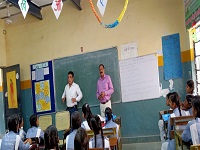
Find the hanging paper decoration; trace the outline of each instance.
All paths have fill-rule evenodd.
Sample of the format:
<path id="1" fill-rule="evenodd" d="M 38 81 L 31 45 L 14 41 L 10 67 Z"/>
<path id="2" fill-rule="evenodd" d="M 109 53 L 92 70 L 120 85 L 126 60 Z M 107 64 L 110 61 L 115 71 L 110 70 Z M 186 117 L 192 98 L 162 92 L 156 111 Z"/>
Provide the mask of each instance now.
<path id="1" fill-rule="evenodd" d="M 97 5 L 98 8 L 100 12 L 102 17 L 103 17 L 106 7 L 107 3 L 107 0 L 98 0 Z"/>
<path id="2" fill-rule="evenodd" d="M 19 6 L 25 20 L 25 18 L 29 9 L 29 6 L 27 0 L 19 0 L 18 3 Z"/>
<path id="3" fill-rule="evenodd" d="M 52 6 L 53 11 L 57 19 L 58 19 L 62 10 L 63 4 L 62 0 L 54 0 L 51 6 Z"/>
<path id="4" fill-rule="evenodd" d="M 128 0 L 125 0 L 124 8 L 123 9 L 117 20 L 110 24 L 104 24 L 96 12 L 96 11 L 93 4 L 92 0 L 89 0 L 90 5 L 94 14 L 101 25 L 106 28 L 113 28 L 117 26 L 121 21 L 127 9 L 128 4 Z M 100 0 L 101 2 L 103 1 L 101 0 Z"/>

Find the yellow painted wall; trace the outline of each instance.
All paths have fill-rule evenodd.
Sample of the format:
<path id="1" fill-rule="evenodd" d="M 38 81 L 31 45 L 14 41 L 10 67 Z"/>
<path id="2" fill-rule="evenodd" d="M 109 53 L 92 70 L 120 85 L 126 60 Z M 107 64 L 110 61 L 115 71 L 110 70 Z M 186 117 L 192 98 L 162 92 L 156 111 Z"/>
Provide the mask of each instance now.
<path id="1" fill-rule="evenodd" d="M 5 36 L 4 32 L 5 26 L 4 21 L 2 20 L 0 20 L 0 66 L 6 66 L 6 49 Z"/>
<path id="2" fill-rule="evenodd" d="M 185 28 L 184 17 L 184 9 L 183 0 L 129 0 L 129 3 L 127 11 L 122 21 L 119 26 L 113 29 L 105 29 L 101 27 L 94 16 L 87 0 L 82 0 L 82 11 L 78 11 L 74 5 L 69 1 L 64 2 L 63 8 L 59 20 L 56 19 L 50 6 L 42 9 L 43 19 L 42 21 L 28 15 L 26 19 L 23 19 L 22 15 L 18 15 L 12 18 L 13 22 L 12 24 L 6 26 L 7 32 L 6 40 L 7 52 L 7 64 L 12 65 L 20 63 L 21 71 L 21 80 L 26 80 L 30 79 L 30 64 L 37 63 L 42 61 L 51 60 L 55 58 L 73 55 L 81 53 L 80 47 L 83 47 L 84 52 L 88 52 L 121 45 L 122 44 L 130 42 L 137 42 L 138 46 L 138 54 L 141 55 L 150 54 L 162 49 L 162 44 L 161 37 L 169 34 L 180 33 L 181 47 L 181 51 L 185 51 L 190 49 L 189 44 L 189 38 Z M 108 2 L 107 8 L 103 19 L 107 24 L 115 21 L 123 8 L 124 0 L 113 0 Z"/>

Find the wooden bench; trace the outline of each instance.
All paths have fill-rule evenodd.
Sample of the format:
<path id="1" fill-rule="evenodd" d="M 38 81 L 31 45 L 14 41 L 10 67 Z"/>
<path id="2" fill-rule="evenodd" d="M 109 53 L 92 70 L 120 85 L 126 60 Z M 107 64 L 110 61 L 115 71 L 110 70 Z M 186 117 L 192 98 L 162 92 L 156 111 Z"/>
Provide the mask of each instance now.
<path id="1" fill-rule="evenodd" d="M 196 117 L 192 116 L 179 116 L 181 117 L 176 117 L 170 118 L 170 126 L 173 127 L 173 130 L 171 130 L 171 136 L 172 140 L 174 137 L 176 144 L 176 148 L 177 150 L 180 145 L 182 150 L 183 150 L 183 142 L 181 137 L 182 133 L 189 121 L 193 120 Z"/>
<path id="2" fill-rule="evenodd" d="M 102 129 L 103 131 L 103 135 L 106 136 L 115 136 L 116 134 L 116 128 L 106 128 Z M 87 130 L 86 132 L 88 136 L 89 139 L 93 137 L 94 136 L 94 132 L 91 130 Z"/>
<path id="3" fill-rule="evenodd" d="M 196 145 L 191 145 L 190 150 L 200 150 L 200 144 Z"/>
<path id="4" fill-rule="evenodd" d="M 122 146 L 121 143 L 121 139 L 120 139 L 121 137 L 120 128 L 119 126 L 118 136 L 120 137 L 116 137 L 117 133 L 116 135 L 116 128 L 106 128 L 102 129 L 103 131 L 103 135 L 109 138 L 110 146 L 119 149 L 117 150 L 121 150 Z M 88 136 L 88 138 L 92 138 L 94 136 L 94 132 L 91 130 L 90 130 L 86 131 L 86 132 Z"/>

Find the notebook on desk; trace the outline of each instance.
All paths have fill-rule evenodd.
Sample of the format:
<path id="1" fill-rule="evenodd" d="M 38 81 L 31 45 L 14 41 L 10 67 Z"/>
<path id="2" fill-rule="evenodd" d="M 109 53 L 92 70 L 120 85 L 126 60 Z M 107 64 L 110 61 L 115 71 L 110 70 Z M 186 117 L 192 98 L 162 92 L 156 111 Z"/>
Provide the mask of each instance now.
<path id="1" fill-rule="evenodd" d="M 164 114 L 163 113 L 162 118 L 164 121 L 168 121 L 170 114 Z"/>

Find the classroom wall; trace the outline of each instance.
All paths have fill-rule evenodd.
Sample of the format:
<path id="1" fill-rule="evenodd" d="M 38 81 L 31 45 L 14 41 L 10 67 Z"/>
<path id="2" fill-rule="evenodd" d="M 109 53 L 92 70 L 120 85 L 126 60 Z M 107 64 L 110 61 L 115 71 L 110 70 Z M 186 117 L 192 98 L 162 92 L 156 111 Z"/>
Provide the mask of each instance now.
<path id="1" fill-rule="evenodd" d="M 0 127 L 0 139 L 2 137 L 5 132 L 5 126 L 4 121 L 5 123 L 4 114 L 4 105 L 3 96 L 2 85 L 3 75 L 2 77 L 3 73 L 1 67 L 0 69 L 0 118 L 1 122 Z"/>
<path id="2" fill-rule="evenodd" d="M 51 60 L 55 58 L 81 54 L 81 47 L 83 47 L 84 52 L 94 51 L 115 46 L 130 42 L 136 42 L 138 45 L 138 55 L 142 55 L 154 53 L 158 50 L 162 50 L 161 37 L 169 34 L 180 33 L 181 49 L 182 53 L 188 53 L 186 56 L 190 54 L 190 50 L 188 33 L 185 28 L 184 19 L 184 6 L 182 0 L 169 0 L 165 1 L 155 0 L 130 0 L 127 11 L 122 21 L 119 26 L 113 29 L 105 29 L 100 26 L 93 14 L 87 1 L 82 2 L 83 11 L 78 11 L 74 5 L 70 1 L 64 2 L 63 9 L 59 20 L 56 20 L 50 6 L 42 9 L 42 13 L 44 18 L 42 21 L 28 15 L 25 21 L 21 15 L 12 17 L 13 23 L 9 25 L 6 25 L 7 35 L 6 33 L 7 65 L 20 64 L 21 71 L 22 101 L 22 113 L 25 118 L 25 130 L 29 127 L 28 117 L 33 113 L 31 101 L 30 64 Z M 159 134 L 157 125 L 158 117 L 158 110 L 166 109 L 165 102 L 165 98 L 161 97 L 162 98 L 135 102 L 114 104 L 112 106 L 114 113 L 122 118 L 122 134 L 124 142 L 143 142 L 146 140 L 158 140 L 158 136 Z M 118 16 L 124 5 L 124 1 L 118 0 L 113 1 L 109 1 L 103 20 L 107 23 L 114 21 Z M 185 87 L 185 81 L 190 78 L 189 71 L 191 71 L 191 63 L 192 59 L 187 59 L 187 61 L 183 61 L 184 78 L 174 80 L 174 91 L 178 91 L 183 98 Z M 163 85 L 163 89 L 169 86 L 169 82 L 163 79 L 163 65 L 159 66 L 160 81 Z M 94 106 L 91 110 L 95 113 L 99 113 L 99 108 Z M 119 50 L 119 60 L 120 58 L 120 48 Z"/>
<path id="3" fill-rule="evenodd" d="M 6 66 L 6 48 L 5 33 L 4 31 L 5 27 L 4 20 L 1 20 L 0 18 L 0 68 L 3 66 Z M 0 69 L 0 121 L 1 119 L 4 123 L 4 106 L 3 99 L 2 84 L 2 70 Z M 5 125 L 1 123 L 0 126 L 0 139 L 5 131 Z"/>
<path id="4" fill-rule="evenodd" d="M 134 41 L 138 44 L 138 54 L 141 55 L 150 54 L 162 49 L 161 38 L 162 36 L 175 33 L 180 33 L 181 45 L 181 51 L 189 50 L 188 34 L 185 29 L 184 18 L 184 9 L 182 0 L 169 0 L 165 1 L 155 0 L 130 0 L 127 11 L 122 21 L 117 28 L 111 29 L 105 29 L 101 27 L 92 12 L 88 2 L 83 0 L 82 5 L 83 11 L 78 11 L 74 5 L 70 1 L 64 2 L 63 9 L 59 20 L 56 19 L 50 6 L 42 9 L 43 19 L 42 21 L 28 15 L 26 19 L 23 19 L 22 15 L 19 15 L 12 18 L 13 22 L 12 24 L 6 26 L 7 33 L 6 37 L 7 53 L 7 61 L 8 65 L 11 65 L 19 63 L 22 70 L 21 75 L 21 80 L 30 80 L 30 64 L 65 56 L 69 56 L 81 53 L 81 48 L 82 46 L 85 52 L 93 51 L 111 47 Z M 109 23 L 114 21 L 118 16 L 124 5 L 124 1 L 117 0 L 115 1 L 109 1 L 105 14 L 104 22 Z"/>
<path id="5" fill-rule="evenodd" d="M 5 25 L 4 20 L 0 20 L 0 54 L 1 58 L 0 61 L 0 66 L 6 66 L 6 49 L 5 34 L 5 30 L 4 32 L 5 28 Z"/>

